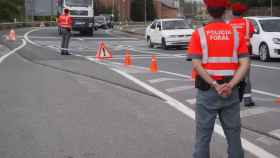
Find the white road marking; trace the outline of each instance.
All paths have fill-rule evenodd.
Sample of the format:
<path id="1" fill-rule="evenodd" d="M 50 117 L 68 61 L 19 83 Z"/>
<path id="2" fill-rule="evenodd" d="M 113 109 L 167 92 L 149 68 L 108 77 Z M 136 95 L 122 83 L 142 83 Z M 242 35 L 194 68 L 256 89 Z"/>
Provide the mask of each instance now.
<path id="1" fill-rule="evenodd" d="M 0 64 L 8 57 L 16 52 L 26 46 L 26 41 L 22 39 L 22 44 L 18 47 L 6 54 L 0 57 Z"/>
<path id="2" fill-rule="evenodd" d="M 196 87 L 192 86 L 178 86 L 180 87 L 175 87 L 166 89 L 166 90 L 168 93 L 172 93 L 184 91 L 193 89 Z"/>
<path id="3" fill-rule="evenodd" d="M 265 136 L 261 137 L 256 139 L 256 140 L 263 143 L 264 144 L 268 146 L 277 145 L 280 143 L 276 140 L 272 138 Z"/>
<path id="4" fill-rule="evenodd" d="M 269 96 L 279 98 L 280 96 L 279 94 L 272 93 L 259 90 L 253 89 L 252 88 L 252 92 L 260 94 Z"/>
<path id="5" fill-rule="evenodd" d="M 137 38 L 123 37 L 93 37 L 91 38 L 82 38 L 84 40 L 129 40 L 127 41 L 134 40 L 138 40 Z M 61 37 L 49 36 L 29 36 L 29 38 L 34 39 L 61 39 Z M 74 37 L 70 39 L 80 40 L 81 38 L 76 38 Z M 38 30 L 40 29 L 35 29 Z"/>
<path id="6" fill-rule="evenodd" d="M 273 108 L 261 107 L 257 107 L 255 108 L 251 108 L 244 110 L 243 110 L 240 112 L 241 118 L 249 117 L 251 116 L 258 115 L 270 112 L 280 112 L 280 110 Z"/>
<path id="7" fill-rule="evenodd" d="M 279 98 L 280 96 L 279 94 L 272 93 L 264 91 L 253 89 L 252 88 L 252 92 L 259 94 L 260 94 L 272 97 Z M 191 79 L 192 81 L 192 77 L 191 76 L 186 74 L 186 75 L 181 74 L 167 71 L 161 70 L 158 71 L 158 72 L 166 74 L 168 74 L 184 78 Z M 145 67 L 133 65 L 132 68 L 142 68 L 147 69 L 149 68 Z M 112 62 L 112 64 L 117 64 L 117 62 Z M 87 56 L 85 56 L 83 57 L 87 59 Z"/>
<path id="8" fill-rule="evenodd" d="M 163 99 L 172 107 L 176 109 L 184 114 L 190 118 L 194 120 L 195 120 L 195 113 L 192 109 L 168 95 L 154 88 L 134 77 L 120 70 L 114 68 L 110 68 L 114 71 L 118 73 L 124 77 L 132 81 L 137 84 L 153 93 L 159 97 Z M 244 149 L 249 152 L 253 155 L 259 158 L 277 158 L 277 156 L 273 155 L 273 154 L 250 142 L 244 138 L 241 138 Z M 225 137 L 222 127 L 216 123 L 214 131 L 223 137 Z"/>
<path id="9" fill-rule="evenodd" d="M 279 94 L 276 94 L 272 93 L 259 90 L 253 89 L 251 90 L 255 93 L 256 93 L 269 96 L 279 98 L 280 96 Z M 171 72 L 160 70 L 159 72 L 172 75 L 181 77 L 191 79 L 191 76 L 186 74 L 186 75 L 176 73 L 172 72 Z M 32 41 L 28 38 L 28 35 L 32 32 L 39 30 L 40 29 L 34 29 L 36 30 L 32 30 L 28 32 L 24 35 L 24 37 L 26 40 L 27 41 L 32 44 L 37 46 L 42 47 L 36 43 Z M 160 53 L 153 53 L 138 51 L 146 54 L 162 54 Z M 84 56 L 82 57 L 86 58 L 88 57 Z M 165 54 L 168 55 L 173 55 L 171 54 Z M 257 65 L 252 65 L 255 66 Z M 118 37 L 117 39 L 119 39 Z M 135 65 L 134 67 L 136 67 Z M 268 66 L 267 68 L 269 68 Z"/>
<path id="10" fill-rule="evenodd" d="M 280 139 L 280 129 L 276 129 L 278 130 L 274 130 L 268 133 Z"/>
<path id="11" fill-rule="evenodd" d="M 188 99 L 185 101 L 191 105 L 195 105 L 196 103 L 196 98 L 192 99 Z"/>
<path id="12" fill-rule="evenodd" d="M 148 82 L 152 83 L 152 84 L 165 82 L 168 81 L 186 81 L 188 80 L 184 80 L 175 78 L 158 78 L 154 79 L 148 80 Z"/>
<path id="13" fill-rule="evenodd" d="M 178 57 L 174 56 L 157 56 L 157 59 L 167 59 L 180 58 L 184 58 L 186 57 L 182 57 L 176 56 Z M 132 58 L 136 60 L 139 59 L 151 59 L 151 57 L 146 57 L 148 56 L 144 57 L 134 57 Z M 116 57 L 114 57 L 111 59 L 118 60 L 124 59 L 124 57 L 118 57 L 120 58 Z"/>
<path id="14" fill-rule="evenodd" d="M 273 70 L 280 70 L 280 67 L 264 66 L 264 65 L 251 64 L 252 67 L 263 68 Z"/>

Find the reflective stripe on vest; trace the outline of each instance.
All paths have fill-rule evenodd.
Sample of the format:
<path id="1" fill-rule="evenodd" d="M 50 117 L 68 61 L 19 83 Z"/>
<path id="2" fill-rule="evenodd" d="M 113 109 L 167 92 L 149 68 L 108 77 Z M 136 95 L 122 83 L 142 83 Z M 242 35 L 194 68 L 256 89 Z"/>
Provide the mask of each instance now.
<path id="1" fill-rule="evenodd" d="M 250 25 L 249 20 L 245 19 L 245 30 L 246 28 L 245 35 L 245 39 L 248 40 L 249 40 L 250 36 L 249 33 L 250 35 Z"/>
<path id="2" fill-rule="evenodd" d="M 198 33 L 200 38 L 200 42 L 202 50 L 202 64 L 207 65 L 206 72 L 207 70 L 208 74 L 215 76 L 231 76 L 235 73 L 238 62 L 238 57 L 239 39 L 239 35 L 238 33 L 234 28 L 233 32 L 234 44 L 233 53 L 232 57 L 209 57 L 208 53 L 209 49 L 208 48 L 207 39 L 205 31 L 206 30 L 202 27 L 198 29 Z M 224 67 L 229 69 L 228 70 L 220 69 L 214 70 L 216 69 L 210 69 L 212 66 L 215 67 L 214 65 L 219 63 L 227 65 Z M 211 66 L 209 64 L 215 64 Z M 232 66 L 227 66 L 230 65 Z M 231 68 L 234 67 L 233 69 Z"/>

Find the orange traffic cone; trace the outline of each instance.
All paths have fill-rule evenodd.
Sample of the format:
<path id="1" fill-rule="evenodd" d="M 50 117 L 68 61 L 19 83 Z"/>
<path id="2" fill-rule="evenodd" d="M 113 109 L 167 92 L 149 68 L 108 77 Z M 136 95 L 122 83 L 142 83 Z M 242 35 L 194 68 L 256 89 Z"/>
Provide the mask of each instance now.
<path id="1" fill-rule="evenodd" d="M 158 70 L 157 64 L 157 60 L 155 55 L 153 55 L 151 61 L 150 67 L 150 71 L 153 73 L 156 73 Z"/>
<path id="2" fill-rule="evenodd" d="M 14 30 L 12 29 L 11 29 L 7 39 L 11 41 L 16 41 L 16 34 Z"/>
<path id="3" fill-rule="evenodd" d="M 275 101 L 275 103 L 280 104 L 280 97 L 278 97 Z"/>
<path id="4" fill-rule="evenodd" d="M 131 65 L 132 63 L 130 52 L 129 50 L 126 50 L 124 60 L 124 65 L 127 66 Z"/>

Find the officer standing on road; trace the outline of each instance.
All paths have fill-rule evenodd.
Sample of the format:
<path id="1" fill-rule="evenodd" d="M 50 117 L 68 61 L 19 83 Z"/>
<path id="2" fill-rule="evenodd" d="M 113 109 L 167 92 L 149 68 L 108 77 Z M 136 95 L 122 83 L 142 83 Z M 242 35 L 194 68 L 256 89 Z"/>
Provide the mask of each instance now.
<path id="1" fill-rule="evenodd" d="M 252 36 L 254 32 L 254 27 L 252 23 L 248 20 L 243 18 L 242 16 L 247 10 L 248 9 L 247 6 L 239 2 L 237 3 L 232 4 L 232 12 L 234 17 L 229 22 L 237 31 L 245 36 L 245 38 L 248 48 L 250 48 L 250 39 Z M 254 101 L 252 99 L 251 88 L 250 73 L 250 69 L 249 69 L 245 77 L 244 97 L 244 106 L 250 107 L 255 105 Z"/>
<path id="2" fill-rule="evenodd" d="M 69 50 L 68 52 L 69 43 L 71 35 L 72 23 L 72 18 L 69 14 L 69 9 L 65 8 L 63 14 L 59 16 L 58 23 L 60 27 L 62 32 L 62 36 L 61 51 L 61 55 L 70 55 Z"/>
<path id="3" fill-rule="evenodd" d="M 241 142 L 241 137 L 240 104 L 238 90 L 238 84 L 244 77 L 249 67 L 250 62 L 248 50 L 245 41 L 244 36 L 240 35 L 228 24 L 222 19 L 226 9 L 229 5 L 228 0 L 204 0 L 208 12 L 213 19 L 213 20 L 202 27 L 197 29 L 193 34 L 189 47 L 188 52 L 192 59 L 193 67 L 197 73 L 195 80 L 195 85 L 198 90 L 196 101 L 196 137 L 193 158 L 209 158 L 210 154 L 209 147 L 217 115 L 218 115 L 228 143 L 228 158 L 244 158 L 244 153 Z"/>

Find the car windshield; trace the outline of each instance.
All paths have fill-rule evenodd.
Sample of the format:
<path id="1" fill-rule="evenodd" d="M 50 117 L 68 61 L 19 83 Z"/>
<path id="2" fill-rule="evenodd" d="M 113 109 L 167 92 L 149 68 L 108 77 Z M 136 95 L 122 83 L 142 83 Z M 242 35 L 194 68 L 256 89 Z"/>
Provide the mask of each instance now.
<path id="1" fill-rule="evenodd" d="M 96 20 L 94 21 L 103 22 L 105 21 L 105 17 L 103 16 L 97 16 L 93 18 Z"/>
<path id="2" fill-rule="evenodd" d="M 170 21 L 163 21 L 163 30 L 167 30 L 180 29 L 190 29 L 190 26 L 183 20 L 174 20 Z"/>
<path id="3" fill-rule="evenodd" d="M 271 20 L 260 20 L 260 24 L 264 32 L 280 32 L 280 19 L 275 19 Z"/>
<path id="4" fill-rule="evenodd" d="M 87 7 L 92 6 L 92 0 L 65 0 L 66 5 L 72 7 Z"/>

